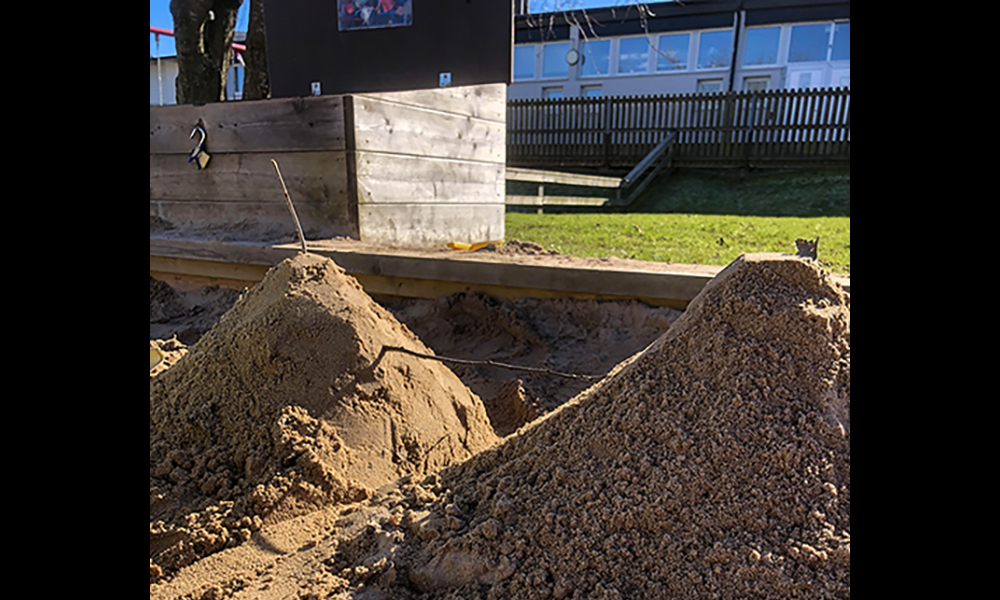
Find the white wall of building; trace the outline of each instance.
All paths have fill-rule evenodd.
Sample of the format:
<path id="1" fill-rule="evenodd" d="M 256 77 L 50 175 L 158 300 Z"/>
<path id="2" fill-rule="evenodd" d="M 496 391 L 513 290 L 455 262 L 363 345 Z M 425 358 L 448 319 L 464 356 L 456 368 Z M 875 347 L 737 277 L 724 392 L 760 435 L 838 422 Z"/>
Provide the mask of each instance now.
<path id="1" fill-rule="evenodd" d="M 514 81 L 507 92 L 510 99 L 599 95 L 609 96 L 690 93 L 728 90 L 730 75 L 734 74 L 733 90 L 770 89 L 850 86 L 850 40 L 849 22 L 822 21 L 809 23 L 787 23 L 741 28 L 735 71 L 731 70 L 733 29 L 712 29 L 586 39 L 579 27 L 571 27 L 569 40 L 515 45 Z M 565 56 L 571 50 L 577 52 L 581 60 L 571 66 Z"/>
<path id="2" fill-rule="evenodd" d="M 158 75 L 157 62 L 155 58 L 150 60 L 150 105 L 160 105 L 160 82 L 162 78 L 162 105 L 169 105 L 176 104 L 176 78 L 178 74 L 178 67 L 176 57 L 170 57 L 160 58 L 160 70 Z M 230 68 L 227 76 L 226 93 L 226 100 L 238 100 L 242 98 L 244 69 L 242 66 L 233 64 Z"/>
<path id="3" fill-rule="evenodd" d="M 175 57 L 160 58 L 160 69 L 158 74 L 157 62 L 155 58 L 150 60 L 150 105 L 160 105 L 160 82 L 162 79 L 162 104 L 167 105 L 176 104 L 176 79 L 178 72 L 177 62 Z"/>

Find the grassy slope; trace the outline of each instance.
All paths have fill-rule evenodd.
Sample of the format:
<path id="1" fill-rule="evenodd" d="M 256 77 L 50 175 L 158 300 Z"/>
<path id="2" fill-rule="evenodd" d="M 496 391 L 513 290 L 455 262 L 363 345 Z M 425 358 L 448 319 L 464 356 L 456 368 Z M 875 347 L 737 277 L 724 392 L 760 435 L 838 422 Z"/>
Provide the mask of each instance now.
<path id="1" fill-rule="evenodd" d="M 850 273 L 850 172 L 818 172 L 782 174 L 740 179 L 688 173 L 681 174 L 658 183 L 639 199 L 628 214 L 568 214 L 542 215 L 507 213 L 507 237 L 532 241 L 568 254 L 598 257 L 612 256 L 664 262 L 725 265 L 743 252 L 794 252 L 794 239 L 820 237 L 819 258 L 833 272 Z"/>

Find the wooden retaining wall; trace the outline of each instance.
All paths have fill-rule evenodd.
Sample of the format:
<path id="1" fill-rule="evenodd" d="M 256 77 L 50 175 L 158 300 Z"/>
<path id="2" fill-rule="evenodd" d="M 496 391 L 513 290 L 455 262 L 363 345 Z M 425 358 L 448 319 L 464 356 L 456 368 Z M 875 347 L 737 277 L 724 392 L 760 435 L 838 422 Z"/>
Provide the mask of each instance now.
<path id="1" fill-rule="evenodd" d="M 504 239 L 506 132 L 505 114 L 506 85 L 497 84 L 433 90 L 358 95 L 352 96 L 358 194 L 358 217 L 363 239 L 374 239 L 404 246 L 429 246 L 456 240 L 469 243 Z"/>
<path id="2" fill-rule="evenodd" d="M 344 99 L 338 96 L 279 100 L 150 107 L 150 214 L 176 226 L 215 230 L 221 233 L 263 229 L 273 233 L 295 232 L 270 160 L 277 159 L 307 236 L 358 235 L 357 215 L 349 201 Z M 192 129 L 201 119 L 207 132 L 206 150 L 211 157 L 206 169 L 200 171 L 187 159 L 197 139 L 189 139 Z"/>
<path id="3" fill-rule="evenodd" d="M 287 234 L 294 231 L 279 185 L 269 161 L 277 159 L 308 238 L 342 235 L 373 242 L 404 246 L 439 246 L 451 241 L 478 242 L 503 238 L 505 179 L 505 85 L 497 84 L 423 91 L 283 99 L 190 106 L 150 107 L 150 215 L 177 226 L 219 233 L 221 237 Z M 188 138 L 199 119 L 205 124 L 210 162 L 204 171 L 187 162 L 195 141 Z"/>

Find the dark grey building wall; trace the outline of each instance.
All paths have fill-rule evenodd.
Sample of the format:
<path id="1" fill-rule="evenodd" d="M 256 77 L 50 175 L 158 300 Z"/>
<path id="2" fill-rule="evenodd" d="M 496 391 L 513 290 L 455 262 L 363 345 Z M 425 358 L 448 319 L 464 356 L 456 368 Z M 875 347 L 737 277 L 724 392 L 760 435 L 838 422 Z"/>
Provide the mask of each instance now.
<path id="1" fill-rule="evenodd" d="M 273 97 L 309 96 L 312 81 L 320 81 L 323 94 L 336 94 L 427 89 L 439 87 L 439 73 L 450 72 L 452 86 L 510 82 L 513 26 L 513 0 L 412 0 L 412 26 L 339 31 L 336 0 L 283 0 L 268 5 L 265 18 L 270 76 Z"/>

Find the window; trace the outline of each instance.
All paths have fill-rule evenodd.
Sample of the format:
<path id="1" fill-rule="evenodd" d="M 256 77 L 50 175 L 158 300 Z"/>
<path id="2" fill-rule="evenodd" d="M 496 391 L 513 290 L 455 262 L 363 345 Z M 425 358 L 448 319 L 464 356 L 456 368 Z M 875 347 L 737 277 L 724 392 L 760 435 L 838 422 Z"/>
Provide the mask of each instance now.
<path id="1" fill-rule="evenodd" d="M 700 34 L 700 43 L 697 68 L 703 69 L 727 67 L 730 65 L 732 50 L 732 30 L 705 32 Z"/>
<path id="2" fill-rule="evenodd" d="M 602 97 L 602 86 L 598 85 L 592 85 L 590 86 L 582 86 L 581 91 L 581 97 Z"/>
<path id="3" fill-rule="evenodd" d="M 781 28 L 779 27 L 747 29 L 746 33 L 746 41 L 743 66 L 755 65 L 771 65 L 777 63 L 779 41 Z"/>
<path id="4" fill-rule="evenodd" d="M 514 73 L 513 77 L 515 81 L 530 79 L 535 78 L 536 58 L 536 47 L 533 45 L 518 45 L 514 47 Z"/>
<path id="5" fill-rule="evenodd" d="M 688 52 L 690 41 L 690 34 L 684 34 L 662 35 L 659 39 L 658 55 L 656 68 L 658 71 L 683 70 L 688 68 Z"/>
<path id="6" fill-rule="evenodd" d="M 834 37 L 832 51 L 831 60 L 850 60 L 850 23 L 838 23 L 835 27 Z"/>
<path id="7" fill-rule="evenodd" d="M 648 72 L 649 64 L 649 42 L 644 38 L 626 38 L 620 40 L 618 68 L 618 74 L 640 73 L 644 73 Z"/>
<path id="8" fill-rule="evenodd" d="M 543 89 L 543 98 L 548 99 L 557 99 L 563 97 L 563 87 L 547 87 Z"/>
<path id="9" fill-rule="evenodd" d="M 832 24 L 821 24 L 792 26 L 788 62 L 810 62 L 827 60 Z"/>
<path id="10" fill-rule="evenodd" d="M 744 79 L 744 91 L 766 91 L 768 88 L 770 77 L 749 77 Z"/>
<path id="11" fill-rule="evenodd" d="M 581 49 L 582 59 L 581 76 L 607 75 L 609 72 L 611 40 L 595 40 L 593 41 L 583 41 Z"/>
<path id="12" fill-rule="evenodd" d="M 697 92 L 700 93 L 721 92 L 722 88 L 723 79 L 702 79 L 697 81 Z"/>
<path id="13" fill-rule="evenodd" d="M 543 59 L 543 77 L 547 78 L 560 77 L 568 77 L 569 71 L 569 66 L 566 60 L 566 55 L 570 48 L 570 44 L 567 42 L 563 43 L 544 44 Z"/>

